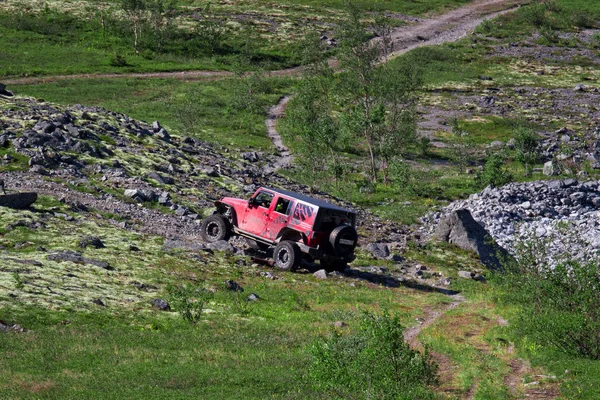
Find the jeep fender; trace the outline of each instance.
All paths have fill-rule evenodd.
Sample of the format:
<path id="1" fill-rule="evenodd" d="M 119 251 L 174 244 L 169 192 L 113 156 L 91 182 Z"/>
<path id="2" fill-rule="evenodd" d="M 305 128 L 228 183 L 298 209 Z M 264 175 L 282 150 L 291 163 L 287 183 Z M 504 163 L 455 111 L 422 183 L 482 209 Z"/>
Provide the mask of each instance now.
<path id="1" fill-rule="evenodd" d="M 230 221 L 233 226 L 237 226 L 238 221 L 237 220 L 237 214 L 235 208 L 231 205 L 220 201 L 216 201 L 215 203 L 216 209 L 215 213 L 220 214 L 226 216 L 230 219 Z"/>
<path id="2" fill-rule="evenodd" d="M 296 230 L 286 227 L 281 230 L 278 235 L 276 239 L 277 244 L 278 243 L 282 240 L 288 240 L 298 242 L 305 244 L 306 244 L 306 238 L 305 234 Z"/>

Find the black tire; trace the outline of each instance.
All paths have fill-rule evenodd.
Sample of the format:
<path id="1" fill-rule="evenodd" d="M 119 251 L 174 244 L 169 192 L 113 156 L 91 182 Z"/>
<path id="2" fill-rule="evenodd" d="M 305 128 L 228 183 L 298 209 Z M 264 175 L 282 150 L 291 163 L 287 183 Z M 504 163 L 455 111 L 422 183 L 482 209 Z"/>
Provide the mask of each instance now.
<path id="1" fill-rule="evenodd" d="M 330 233 L 329 240 L 330 243 L 336 256 L 340 257 L 344 257 L 353 254 L 357 243 L 358 236 L 356 230 L 352 226 L 348 225 L 341 225 L 337 227 Z"/>
<path id="2" fill-rule="evenodd" d="M 222 215 L 218 214 L 214 214 L 204 219 L 201 229 L 201 235 L 204 240 L 209 243 L 213 243 L 222 240 L 228 240 L 231 234 L 231 230 L 229 226 L 229 221 Z"/>
<path id="3" fill-rule="evenodd" d="M 343 261 L 339 260 L 323 259 L 320 260 L 320 265 L 328 272 L 338 271 L 339 272 L 344 272 L 347 267 L 347 263 Z"/>
<path id="4" fill-rule="evenodd" d="M 292 271 L 296 269 L 300 262 L 302 257 L 301 251 L 298 245 L 294 242 L 286 240 L 283 240 L 277 244 L 273 252 L 273 257 L 276 267 L 282 270 L 287 271 Z"/>

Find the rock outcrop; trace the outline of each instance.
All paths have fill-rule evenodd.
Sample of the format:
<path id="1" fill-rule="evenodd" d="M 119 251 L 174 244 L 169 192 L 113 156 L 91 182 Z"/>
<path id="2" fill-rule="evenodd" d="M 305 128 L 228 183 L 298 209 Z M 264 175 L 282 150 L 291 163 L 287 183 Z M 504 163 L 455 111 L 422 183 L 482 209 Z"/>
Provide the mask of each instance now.
<path id="1" fill-rule="evenodd" d="M 482 263 L 489 268 L 496 269 L 501 268 L 502 258 L 506 256 L 506 250 L 499 246 L 485 229 L 478 223 L 473 218 L 470 212 L 464 208 L 454 211 L 442 218 L 435 231 L 435 237 L 440 240 L 448 242 L 457 246 L 465 250 L 476 252 L 479 256 Z"/>
<path id="2" fill-rule="evenodd" d="M 26 209 L 30 207 L 37 199 L 37 193 L 33 192 L 26 192 L 22 193 L 17 193 L 4 195 L 0 195 L 0 207 L 6 207 L 16 209 Z"/>
<path id="3" fill-rule="evenodd" d="M 454 211 L 464 209 L 469 210 L 475 220 L 485 228 L 496 242 L 515 256 L 524 242 L 535 242 L 544 246 L 545 262 L 556 263 L 566 259 L 586 261 L 594 261 L 600 257 L 600 181 L 579 182 L 575 179 L 565 179 L 519 183 L 512 183 L 500 188 L 488 187 L 480 193 L 471 195 L 468 199 L 454 202 L 439 212 L 428 215 L 421 220 L 428 226 L 424 229 L 432 234 L 441 220 Z"/>

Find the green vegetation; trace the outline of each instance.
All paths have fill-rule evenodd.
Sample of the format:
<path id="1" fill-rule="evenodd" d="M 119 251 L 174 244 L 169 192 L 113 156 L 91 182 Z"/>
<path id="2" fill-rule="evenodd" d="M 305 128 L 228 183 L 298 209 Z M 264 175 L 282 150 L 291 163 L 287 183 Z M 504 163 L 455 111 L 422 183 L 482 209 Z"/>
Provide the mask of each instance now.
<path id="1" fill-rule="evenodd" d="M 4 50 L 0 76 L 28 76 L 62 74 L 203 70 L 233 70 L 244 53 L 250 53 L 253 65 L 268 69 L 279 69 L 297 64 L 298 39 L 309 31 L 326 32 L 338 21 L 344 2 L 340 0 L 327 2 L 297 1 L 264 4 L 249 0 L 234 3 L 209 3 L 196 1 L 124 0 L 106 2 L 86 1 L 63 3 L 58 1 L 44 2 L 27 2 L 19 0 L 10 0 L 0 5 L 0 45 Z M 434 0 L 425 2 L 360 2 L 369 9 L 414 14 L 437 11 L 465 4 L 470 0 Z"/>
<path id="2" fill-rule="evenodd" d="M 428 387 L 436 382 L 436 366 L 426 350 L 423 354 L 410 348 L 409 344 L 404 341 L 403 330 L 398 317 L 390 316 L 387 311 L 380 316 L 365 313 L 362 318 L 360 329 L 356 334 L 342 336 L 340 332 L 334 331 L 326 341 L 318 342 L 313 348 L 314 360 L 310 373 L 317 386 L 333 396 L 341 398 L 374 399 L 420 399 L 433 398 L 433 393 Z"/>
<path id="3" fill-rule="evenodd" d="M 501 275 L 487 274 L 488 284 L 458 278 L 458 270 L 480 270 L 478 257 L 446 244 L 409 242 L 403 258 L 426 267 L 426 276 L 450 277 L 450 288 L 437 291 L 418 280 L 392 288 L 355 275 L 318 280 L 306 272 L 282 273 L 227 253 L 166 249 L 163 238 L 135 233 L 102 221 L 107 218 L 122 221 L 119 213 L 90 212 L 83 217 L 56 199 L 42 196 L 32 211 L 0 210 L 0 320 L 24 326 L 29 332 L 0 332 L 0 398 L 139 398 L 151 396 L 158 398 L 446 398 L 469 397 L 485 399 L 520 398 L 535 390 L 572 399 L 599 398 L 597 266 L 566 262 L 555 269 L 542 268 L 535 257 L 523 258 Z M 377 22 L 377 14 L 356 15 L 340 38 L 340 60 L 348 72 L 336 75 L 321 62 L 331 51 L 297 41 L 307 30 L 330 31 L 333 24 L 345 27 L 342 1 L 289 0 L 275 4 L 248 0 L 207 5 L 200 1 L 177 0 L 181 18 L 170 20 L 169 9 L 143 11 L 146 21 L 136 28 L 134 8 L 125 21 L 116 19 L 97 3 L 71 2 L 61 11 L 50 1 L 48 8 L 15 13 L 12 0 L 1 5 L 0 44 L 5 51 L 0 76 L 203 69 L 229 69 L 233 75 L 221 80 L 184 82 L 174 79 L 82 79 L 11 87 L 15 92 L 61 103 L 96 105 L 148 121 L 158 120 L 172 133 L 200 138 L 232 150 L 274 150 L 265 133 L 265 112 L 282 94 L 295 94 L 279 127 L 293 153 L 308 163 L 282 173 L 296 181 L 324 190 L 365 207 L 387 219 L 409 223 L 454 199 L 463 198 L 489 184 L 501 184 L 513 179 L 537 179 L 537 132 L 565 126 L 559 119 L 537 112 L 536 105 L 553 100 L 539 95 L 530 110 L 499 116 L 482 113 L 479 104 L 445 103 L 458 93 L 480 94 L 490 87 L 535 86 L 566 89 L 584 80 L 594 86 L 600 77 L 594 60 L 547 61 L 501 52 L 511 42 L 529 41 L 530 46 L 596 49 L 598 37 L 585 43 L 562 34 L 592 27 L 600 16 L 600 6 L 596 0 L 558 0 L 532 4 L 479 27 L 475 36 L 456 43 L 415 50 L 378 69 L 372 53 L 360 46 L 368 36 L 360 24 Z M 391 1 L 381 4 L 359 1 L 366 9 L 422 14 L 464 4 L 463 0 Z M 418 141 L 415 136 L 415 102 L 449 111 L 448 127 Z M 263 76 L 261 70 L 298 64 L 309 64 L 309 78 L 301 81 Z M 403 342 L 402 331 L 438 311 L 445 314 L 419 333 L 416 349 Z M 79 251 L 86 258 L 107 262 L 113 269 L 47 258 L 57 251 Z M 378 266 L 395 272 L 399 266 L 388 260 L 375 260 L 363 249 L 353 266 Z M 144 171 L 161 155 L 123 157 L 128 168 Z M 0 155 L 15 158 L 1 170 L 26 169 L 28 159 L 2 147 Z M 82 235 L 97 235 L 107 244 L 105 249 L 79 248 Z M 90 176 L 90 184 L 65 183 L 72 190 L 95 193 L 99 176 Z M 515 150 L 492 151 L 487 145 L 515 138 Z M 159 298 L 169 300 L 172 312 L 157 311 L 149 302 Z M 224 282 L 233 278 L 245 291 L 227 291 Z M 222 176 L 211 182 L 231 191 L 232 183 Z M 198 197 L 194 189 L 183 189 L 173 198 Z M 75 18 L 89 4 L 98 8 L 86 18 Z M 497 100 L 514 109 L 511 99 L 494 91 Z M 217 15 L 227 19 L 222 32 L 211 17 Z M 358 49 L 358 61 L 343 58 Z M 463 300 L 445 295 L 460 290 Z M 105 190 L 118 198 L 122 189 Z M 152 16 L 163 22 L 152 27 Z M 301 28 L 307 17 L 311 28 Z"/>
<path id="4" fill-rule="evenodd" d="M 157 120 L 168 129 L 176 133 L 239 149 L 248 148 L 271 151 L 272 145 L 266 136 L 266 128 L 264 122 L 267 108 L 276 102 L 279 96 L 290 92 L 293 82 L 287 79 L 281 78 L 247 77 L 204 82 L 185 82 L 174 79 L 79 79 L 35 85 L 17 86 L 16 94 L 32 96 L 58 103 L 96 105 L 110 110 L 127 114 L 134 118 L 150 122 Z M 254 91 L 251 97 L 244 94 L 250 84 Z"/>

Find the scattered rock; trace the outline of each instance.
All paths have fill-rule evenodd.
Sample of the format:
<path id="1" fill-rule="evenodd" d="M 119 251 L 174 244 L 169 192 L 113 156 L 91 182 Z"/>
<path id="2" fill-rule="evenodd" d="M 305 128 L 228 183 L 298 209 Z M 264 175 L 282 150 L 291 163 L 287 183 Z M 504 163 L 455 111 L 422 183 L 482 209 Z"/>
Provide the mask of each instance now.
<path id="1" fill-rule="evenodd" d="M 153 171 L 153 172 L 148 173 L 147 177 L 161 184 L 168 185 L 172 184 L 176 181 L 171 177 L 167 176 L 164 176 Z"/>
<path id="2" fill-rule="evenodd" d="M 13 324 L 0 320 L 0 332 L 17 332 L 22 333 L 27 331 L 21 326 L 17 324 Z"/>
<path id="3" fill-rule="evenodd" d="M 242 154 L 242 157 L 243 159 L 252 163 L 259 161 L 260 158 L 258 153 L 254 151 L 252 152 L 247 152 Z"/>
<path id="4" fill-rule="evenodd" d="M 327 273 L 325 269 L 321 269 L 313 273 L 313 275 L 315 278 L 323 280 L 328 278 Z"/>
<path id="5" fill-rule="evenodd" d="M 390 256 L 390 252 L 389 247 L 387 244 L 383 243 L 370 243 L 364 248 L 368 251 L 376 258 L 379 259 L 384 259 Z"/>
<path id="6" fill-rule="evenodd" d="M 36 201 L 38 196 L 37 193 L 29 192 L 19 193 L 12 194 L 0 195 L 0 207 L 6 207 L 14 209 L 27 209 Z"/>
<path id="7" fill-rule="evenodd" d="M 600 224 L 597 220 L 600 216 L 600 181 L 581 182 L 575 179 L 570 178 L 562 180 L 554 180 L 518 183 L 512 183 L 500 188 L 487 188 L 480 193 L 472 196 L 468 199 L 454 202 L 438 213 L 433 213 L 423 218 L 429 232 L 433 233 L 442 219 L 456 210 L 468 209 L 476 221 L 480 222 L 499 245 L 518 256 L 520 244 L 525 241 L 536 241 L 543 237 L 543 258 L 539 261 L 552 265 L 569 260 L 595 261 L 600 258 Z"/>
<path id="8" fill-rule="evenodd" d="M 6 90 L 6 85 L 1 83 L 0 84 L 0 96 L 10 97 L 14 96 L 14 93 L 10 91 Z"/>
<path id="9" fill-rule="evenodd" d="M 228 290 L 238 292 L 243 292 L 244 290 L 238 283 L 232 280 L 227 280 L 225 283 L 225 288 Z"/>
<path id="10" fill-rule="evenodd" d="M 171 311 L 171 308 L 168 302 L 162 299 L 158 298 L 151 300 L 152 307 L 156 309 L 162 311 Z"/>
<path id="11" fill-rule="evenodd" d="M 212 250 L 220 251 L 225 252 L 235 253 L 235 249 L 229 242 L 224 240 L 219 241 L 207 244 L 206 247 Z"/>
<path id="12" fill-rule="evenodd" d="M 343 321 L 335 321 L 333 324 L 335 328 L 341 329 L 342 328 L 348 326 L 348 324 Z"/>
<path id="13" fill-rule="evenodd" d="M 107 270 L 115 270 L 108 262 L 86 258 L 80 253 L 68 250 L 67 250 L 49 254 L 46 258 L 49 260 L 63 262 L 72 262 L 78 264 L 87 264 L 94 265 L 100 268 Z"/>
<path id="14" fill-rule="evenodd" d="M 84 248 L 92 247 L 97 249 L 104 248 L 106 247 L 100 238 L 93 236 L 86 236 L 82 238 L 81 238 L 79 242 L 79 247 Z"/>
<path id="15" fill-rule="evenodd" d="M 248 302 L 249 301 L 256 301 L 260 299 L 260 298 L 257 294 L 253 293 L 251 294 L 247 297 Z"/>
<path id="16" fill-rule="evenodd" d="M 544 164 L 543 169 L 543 174 L 547 176 L 551 176 L 558 175 L 559 173 L 559 168 L 557 164 L 553 161 L 549 161 Z"/>
<path id="17" fill-rule="evenodd" d="M 104 307 L 105 305 L 103 301 L 102 300 L 98 298 L 99 299 L 96 299 L 92 300 L 92 304 L 93 303 L 100 306 Z"/>

